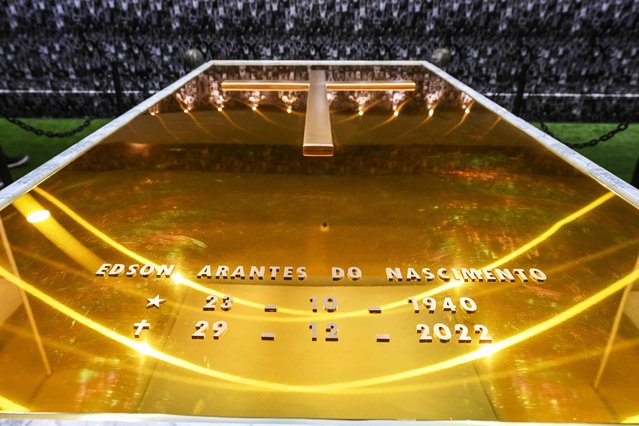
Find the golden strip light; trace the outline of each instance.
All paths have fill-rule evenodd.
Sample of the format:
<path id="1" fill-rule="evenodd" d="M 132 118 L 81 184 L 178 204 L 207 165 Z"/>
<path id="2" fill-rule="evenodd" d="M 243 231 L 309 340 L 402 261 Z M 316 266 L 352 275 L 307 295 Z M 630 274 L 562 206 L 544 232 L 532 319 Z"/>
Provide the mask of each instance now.
<path id="1" fill-rule="evenodd" d="M 268 80 L 228 80 L 221 83 L 222 90 L 233 91 L 269 91 L 273 90 L 280 91 L 308 91 L 311 83 L 307 82 Z M 330 81 L 326 82 L 326 91 L 358 91 L 362 90 L 369 91 L 390 91 L 394 90 L 401 91 L 414 91 L 416 86 L 414 82 L 410 81 L 398 80 L 400 81 L 362 81 L 342 82 Z"/>
<path id="2" fill-rule="evenodd" d="M 545 231 L 527 243 L 503 257 L 484 267 L 480 269 L 491 269 L 496 268 L 519 256 L 547 240 L 564 226 L 576 220 L 614 197 L 614 193 L 608 192 L 582 208 L 558 221 Z M 141 263 L 157 265 L 153 262 L 128 249 L 97 229 L 59 200 L 41 188 L 34 188 L 36 192 L 49 201 L 90 232 L 103 241 L 122 253 Z M 223 295 L 218 292 L 187 279 L 180 274 L 175 274 L 173 279 L 179 284 L 185 285 L 195 290 L 208 294 Z M 463 281 L 456 280 L 413 296 L 418 299 L 435 295 L 450 289 L 456 288 L 463 284 Z M 368 315 L 368 310 L 363 309 L 357 311 L 333 313 L 330 317 L 334 319 L 349 318 Z M 302 316 L 292 321 L 306 321 L 309 317 L 308 312 L 289 308 L 279 308 L 280 313 Z M 403 299 L 380 306 L 384 311 L 406 306 L 406 301 Z M 263 304 L 235 297 L 235 302 L 257 309 L 262 310 Z"/>
<path id="3" fill-rule="evenodd" d="M 46 294 L 30 284 L 12 274 L 4 268 L 0 266 L 0 275 L 59 312 L 106 337 L 143 354 L 187 371 L 230 382 L 282 392 L 309 393 L 330 393 L 341 390 L 385 384 L 427 375 L 446 370 L 492 355 L 558 326 L 599 303 L 639 279 L 639 268 L 607 287 L 559 314 L 508 338 L 473 351 L 438 363 L 396 373 L 351 381 L 312 385 L 296 385 L 253 379 L 206 368 L 155 349 L 145 342 L 139 343 L 112 330 L 90 319 Z"/>

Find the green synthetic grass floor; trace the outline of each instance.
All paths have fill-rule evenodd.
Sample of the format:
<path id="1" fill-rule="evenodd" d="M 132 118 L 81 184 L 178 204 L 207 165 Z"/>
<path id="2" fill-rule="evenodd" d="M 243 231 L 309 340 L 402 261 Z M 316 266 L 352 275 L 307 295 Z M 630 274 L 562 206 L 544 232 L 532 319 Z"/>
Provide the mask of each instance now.
<path id="1" fill-rule="evenodd" d="M 0 119 L 0 146 L 8 156 L 15 156 L 21 154 L 27 154 L 31 160 L 26 164 L 11 170 L 12 177 L 16 180 L 63 151 L 110 121 L 112 119 L 96 119 L 83 131 L 71 137 L 51 139 L 28 132 L 11 123 L 4 119 Z M 63 132 L 73 129 L 83 123 L 84 119 L 24 119 L 23 121 L 33 126 L 47 131 L 58 132 Z"/>
<path id="2" fill-rule="evenodd" d="M 97 129 L 110 121 L 110 119 L 95 119 L 89 127 L 82 132 L 74 136 L 61 139 L 51 139 L 34 135 L 5 120 L 0 120 L 0 145 L 7 154 L 11 156 L 25 153 L 29 155 L 30 161 L 25 165 L 11 170 L 13 178 L 17 179 L 21 177 Z M 617 135 L 612 139 L 595 147 L 583 149 L 578 152 L 629 183 L 631 179 L 639 156 L 639 124 L 632 124 L 627 130 Z M 572 143 L 584 142 L 597 137 L 615 128 L 617 124 L 603 123 L 547 123 L 552 132 L 563 141 Z M 42 129 L 57 132 L 62 132 L 74 128 L 82 123 L 84 119 L 25 119 L 27 123 Z"/>

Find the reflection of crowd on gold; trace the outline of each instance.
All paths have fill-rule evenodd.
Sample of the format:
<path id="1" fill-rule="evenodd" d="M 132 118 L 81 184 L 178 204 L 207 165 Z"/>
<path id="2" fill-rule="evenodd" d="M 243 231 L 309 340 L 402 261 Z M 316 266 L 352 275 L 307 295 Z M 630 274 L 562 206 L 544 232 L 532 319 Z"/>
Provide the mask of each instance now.
<path id="1" fill-rule="evenodd" d="M 445 179 L 461 179 L 469 182 L 492 181 L 496 184 L 502 184 L 516 176 L 524 174 L 531 175 L 551 173 L 555 175 L 564 172 L 579 176 L 578 172 L 563 167 L 562 161 L 536 149 L 523 146 L 501 147 L 492 151 L 488 146 L 464 147 L 449 144 L 427 145 L 360 145 L 338 146 L 336 155 L 330 159 L 303 157 L 297 141 L 292 140 L 290 145 L 182 144 L 178 146 L 169 144 L 131 144 L 123 142 L 116 142 L 99 145 L 70 165 L 71 169 L 92 170 L 185 170 L 209 172 L 238 173 L 284 174 L 395 175 L 439 174 Z"/>
<path id="2" fill-rule="evenodd" d="M 353 66 L 349 67 L 326 67 L 327 82 L 338 81 L 342 82 L 365 81 L 369 82 L 380 81 L 406 80 L 416 82 L 415 92 L 393 91 L 382 91 L 378 92 L 362 90 L 343 92 L 328 92 L 329 104 L 332 110 L 363 111 L 374 108 L 394 111 L 403 108 L 419 107 L 429 110 L 441 106 L 459 106 L 463 109 L 473 101 L 469 96 L 454 89 L 442 79 L 433 74 L 426 73 L 419 67 L 376 66 L 370 67 Z M 191 81 L 175 92 L 174 98 L 178 103 L 162 102 L 163 107 L 154 107 L 153 112 L 218 108 L 223 108 L 228 104 L 244 104 L 248 106 L 274 105 L 295 110 L 305 110 L 306 92 L 284 91 L 224 91 L 221 87 L 222 82 L 228 80 L 252 80 L 257 81 L 272 80 L 308 81 L 308 67 L 300 66 L 290 66 L 270 67 L 267 71 L 262 67 L 217 67 Z"/>
<path id="3" fill-rule="evenodd" d="M 448 71 L 480 92 L 489 93 L 507 106 L 512 104 L 522 63 L 528 66 L 526 91 L 534 93 L 593 94 L 635 93 L 639 83 L 639 52 L 635 42 L 639 37 L 639 3 L 635 0 L 584 0 L 576 3 L 539 0 L 487 0 L 482 2 L 465 0 L 296 0 L 104 0 L 60 1 L 50 4 L 44 0 L 7 0 L 0 15 L 0 72 L 4 77 L 0 82 L 0 106 L 20 109 L 22 114 L 114 114 L 114 67 L 118 71 L 126 103 L 130 106 L 185 74 L 182 56 L 189 47 L 199 48 L 208 59 L 368 59 L 383 60 L 428 59 L 436 47 L 448 47 L 453 55 Z M 594 101 L 572 96 L 543 98 L 543 113 L 547 118 L 614 117 L 635 110 L 633 99 L 609 97 Z M 540 98 L 531 97 L 528 102 L 538 102 Z"/>

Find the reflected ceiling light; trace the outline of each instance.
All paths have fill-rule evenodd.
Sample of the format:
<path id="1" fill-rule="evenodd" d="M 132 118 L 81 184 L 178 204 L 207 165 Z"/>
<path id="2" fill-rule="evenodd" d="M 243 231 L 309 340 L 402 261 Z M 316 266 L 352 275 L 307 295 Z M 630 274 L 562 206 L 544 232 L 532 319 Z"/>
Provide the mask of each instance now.
<path id="1" fill-rule="evenodd" d="M 399 114 L 399 110 L 395 110 L 393 113 L 393 114 L 396 118 Z"/>
<path id="2" fill-rule="evenodd" d="M 176 273 L 171 276 L 171 277 L 176 284 L 183 284 L 185 281 L 185 279 L 183 275 L 179 273 Z"/>
<path id="3" fill-rule="evenodd" d="M 431 117 L 434 115 L 434 109 L 432 108 L 430 108 L 428 112 L 428 116 Z"/>
<path id="4" fill-rule="evenodd" d="M 467 114 L 471 113 L 470 112 L 470 108 L 468 107 L 467 107 L 464 109 L 464 113 Z"/>
<path id="5" fill-rule="evenodd" d="M 363 116 L 364 115 L 364 111 L 360 109 L 358 112 L 359 117 L 360 116 Z"/>
<path id="6" fill-rule="evenodd" d="M 159 104 L 156 104 L 152 106 L 148 109 L 150 115 L 153 116 L 157 115 L 160 111 L 160 109 Z"/>
<path id="7" fill-rule="evenodd" d="M 26 218 L 29 223 L 36 223 L 41 222 L 47 219 L 51 216 L 50 212 L 47 210 L 37 210 L 27 215 L 27 218 Z"/>
<path id="8" fill-rule="evenodd" d="M 250 108 L 254 111 L 258 110 L 257 109 L 257 105 L 254 105 Z"/>
<path id="9" fill-rule="evenodd" d="M 138 344 L 136 348 L 141 354 L 145 355 L 149 355 L 153 353 L 153 349 L 149 344 L 148 342 L 142 342 Z"/>
<path id="10" fill-rule="evenodd" d="M 289 112 L 289 115 L 292 111 L 292 108 L 290 106 L 286 108 L 288 109 L 286 110 L 288 114 Z"/>
<path id="11" fill-rule="evenodd" d="M 184 109 L 183 112 L 185 113 L 189 113 L 189 109 Z"/>
<path id="12" fill-rule="evenodd" d="M 223 108 L 220 106 L 217 108 L 218 112 L 222 112 Z"/>

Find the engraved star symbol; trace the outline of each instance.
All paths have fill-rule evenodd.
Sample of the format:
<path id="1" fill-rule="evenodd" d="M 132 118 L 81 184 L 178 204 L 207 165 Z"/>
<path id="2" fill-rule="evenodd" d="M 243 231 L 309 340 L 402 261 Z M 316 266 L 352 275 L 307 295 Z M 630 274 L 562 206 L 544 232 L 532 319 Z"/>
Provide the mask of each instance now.
<path id="1" fill-rule="evenodd" d="M 161 299 L 159 295 L 157 295 L 153 298 L 147 298 L 148 303 L 146 306 L 147 309 L 153 307 L 160 308 L 160 304 L 164 303 L 167 299 Z"/>

